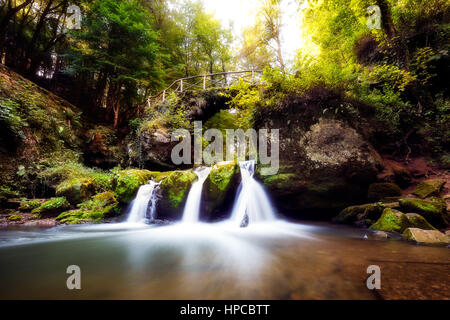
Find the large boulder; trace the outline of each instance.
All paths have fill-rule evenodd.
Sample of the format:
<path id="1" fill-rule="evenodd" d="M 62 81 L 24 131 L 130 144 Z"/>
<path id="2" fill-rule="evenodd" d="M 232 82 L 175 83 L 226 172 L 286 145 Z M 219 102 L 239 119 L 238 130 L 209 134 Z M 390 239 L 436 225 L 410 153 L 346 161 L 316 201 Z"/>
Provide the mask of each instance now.
<path id="1" fill-rule="evenodd" d="M 450 242 L 450 237 L 436 230 L 424 230 L 417 228 L 409 228 L 404 231 L 403 236 L 404 239 L 418 243 L 424 244 L 435 245 L 448 245 Z"/>
<path id="2" fill-rule="evenodd" d="M 137 141 L 128 145 L 128 155 L 135 164 L 140 164 L 147 168 L 151 168 L 153 170 L 173 170 L 175 167 L 171 159 L 172 148 L 179 143 L 177 142 L 172 142 L 170 132 L 168 129 L 162 127 L 156 128 L 151 127 L 149 128 L 143 127 L 140 132 Z"/>
<path id="3" fill-rule="evenodd" d="M 273 196 L 277 205 L 281 210 L 298 214 L 299 211 L 312 213 L 316 216 L 323 212 L 331 212 L 366 200 L 368 187 L 372 183 L 376 181 L 377 174 L 382 167 L 382 159 L 374 149 L 358 132 L 343 121 L 339 120 L 322 118 L 308 128 L 302 129 L 302 124 L 294 122 L 286 126 L 286 117 L 281 120 L 271 120 L 267 127 L 280 128 L 280 172 L 274 176 L 260 176 L 261 180 Z"/>
<path id="4" fill-rule="evenodd" d="M 378 221 L 369 228 L 372 229 L 390 232 L 399 233 L 404 233 L 402 232 L 411 226 L 409 220 L 405 214 L 399 211 L 394 209 L 386 208 Z"/>
<path id="5" fill-rule="evenodd" d="M 202 218 L 207 220 L 214 219 L 224 218 L 231 208 L 233 204 L 240 176 L 239 171 L 239 167 L 236 163 L 233 162 L 229 163 L 218 164 L 214 166 L 205 182 L 203 190 L 203 199 L 202 208 L 206 209 L 202 214 Z"/>
<path id="6" fill-rule="evenodd" d="M 447 206 L 445 200 L 438 198 L 429 198 L 424 200 L 420 199 L 411 199 L 400 199 L 399 202 L 402 211 L 412 213 L 416 213 L 421 215 L 434 226 L 438 228 L 448 226 L 446 207 Z"/>
<path id="7" fill-rule="evenodd" d="M 157 205 L 157 215 L 159 219 L 180 219 L 182 215 L 184 207 L 187 197 L 192 185 L 198 178 L 196 174 L 191 170 L 187 170 L 185 171 L 176 171 L 160 174 L 156 180 L 160 182 L 160 199 Z"/>
<path id="8" fill-rule="evenodd" d="M 444 180 L 435 179 L 431 180 L 426 180 L 419 183 L 413 193 L 415 195 L 423 199 L 428 197 L 435 196 L 439 196 L 441 192 L 443 187 L 446 183 L 446 181 Z"/>

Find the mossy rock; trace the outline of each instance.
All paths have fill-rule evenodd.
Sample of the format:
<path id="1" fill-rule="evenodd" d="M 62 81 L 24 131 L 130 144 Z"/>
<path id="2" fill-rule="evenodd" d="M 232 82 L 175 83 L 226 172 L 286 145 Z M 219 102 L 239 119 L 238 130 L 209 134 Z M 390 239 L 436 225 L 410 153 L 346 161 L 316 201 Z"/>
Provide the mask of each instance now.
<path id="1" fill-rule="evenodd" d="M 448 235 L 444 234 L 437 230 L 425 230 L 418 228 L 407 228 L 402 235 L 405 240 L 412 241 L 418 243 L 432 245 L 448 245 L 450 242 L 450 238 Z"/>
<path id="2" fill-rule="evenodd" d="M 79 179 L 72 179 L 64 181 L 60 184 L 58 186 L 56 190 L 56 196 L 61 197 L 65 197 L 72 205 L 76 205 L 88 199 L 95 194 L 97 187 L 94 179 L 90 178 L 83 178 Z"/>
<path id="3" fill-rule="evenodd" d="M 410 227 L 410 223 L 406 215 L 399 211 L 390 208 L 386 208 L 383 212 L 382 215 L 378 221 L 369 228 L 372 229 L 390 232 L 401 233 L 409 227 Z"/>
<path id="4" fill-rule="evenodd" d="M 113 216 L 119 212 L 119 203 L 115 197 L 114 193 L 110 191 L 110 192 L 101 193 L 96 195 L 89 200 L 84 202 L 77 207 L 80 209 L 65 212 L 59 215 L 56 219 L 62 223 L 69 224 L 76 224 L 96 222 L 100 222 L 106 218 Z"/>
<path id="5" fill-rule="evenodd" d="M 17 222 L 22 220 L 22 216 L 17 214 L 13 214 L 15 215 L 11 215 L 8 217 L 8 221 L 13 222 Z"/>
<path id="6" fill-rule="evenodd" d="M 178 218 L 182 215 L 183 206 L 186 200 L 192 184 L 198 179 L 197 175 L 191 170 L 185 171 L 174 171 L 166 173 L 166 177 L 161 180 L 160 185 L 161 200 L 158 203 L 158 216 L 165 218 Z"/>
<path id="7" fill-rule="evenodd" d="M 28 200 L 21 202 L 21 203 L 19 207 L 19 211 L 26 212 L 31 211 L 39 207 L 42 203 L 42 201 L 36 200 Z"/>
<path id="8" fill-rule="evenodd" d="M 442 189 L 446 182 L 445 180 L 438 180 L 434 179 L 436 180 L 429 180 L 423 181 L 417 185 L 416 189 L 414 190 L 413 194 L 423 199 L 432 196 L 439 196 L 442 190 Z"/>
<path id="9" fill-rule="evenodd" d="M 208 218 L 215 218 L 210 216 L 220 211 L 226 211 L 230 208 L 225 208 L 226 203 L 232 203 L 232 199 L 235 194 L 235 190 L 238 182 L 239 168 L 236 163 L 232 163 L 218 164 L 213 167 L 204 185 L 204 195 L 205 207 L 209 216 Z"/>
<path id="10" fill-rule="evenodd" d="M 427 220 L 420 215 L 418 214 L 412 213 L 406 214 L 406 215 L 410 223 L 410 226 L 414 228 L 418 228 L 426 230 L 436 230 Z"/>
<path id="11" fill-rule="evenodd" d="M 393 183 L 374 183 L 369 186 L 368 194 L 368 198 L 371 200 L 375 200 L 377 201 L 386 198 L 401 196 L 401 190 L 399 186 Z"/>
<path id="12" fill-rule="evenodd" d="M 41 216 L 41 217 L 46 216 L 54 216 L 59 214 L 60 213 L 65 211 L 70 208 L 70 204 L 69 203 L 65 197 L 60 197 L 56 198 L 53 198 L 47 201 L 42 204 L 37 208 L 33 210 L 32 211 L 33 214 L 37 214 Z"/>
<path id="13" fill-rule="evenodd" d="M 386 207 L 381 203 L 372 203 L 370 204 L 366 204 L 355 206 L 348 207 L 341 211 L 332 221 L 338 223 L 351 224 L 361 220 L 375 221 L 378 220 Z"/>
<path id="14" fill-rule="evenodd" d="M 444 227 L 448 224 L 446 216 L 446 203 L 444 199 L 438 198 L 429 198 L 424 200 L 420 199 L 400 199 L 399 201 L 400 207 L 402 211 L 412 213 L 416 213 L 421 215 L 429 222 L 434 226 L 439 228 Z"/>
<path id="15" fill-rule="evenodd" d="M 141 185 L 147 184 L 152 177 L 152 172 L 145 170 L 140 170 L 134 169 L 132 170 L 127 170 L 119 171 L 114 182 L 115 186 L 115 193 L 119 201 L 123 203 L 130 203 L 135 197 L 138 190 Z"/>

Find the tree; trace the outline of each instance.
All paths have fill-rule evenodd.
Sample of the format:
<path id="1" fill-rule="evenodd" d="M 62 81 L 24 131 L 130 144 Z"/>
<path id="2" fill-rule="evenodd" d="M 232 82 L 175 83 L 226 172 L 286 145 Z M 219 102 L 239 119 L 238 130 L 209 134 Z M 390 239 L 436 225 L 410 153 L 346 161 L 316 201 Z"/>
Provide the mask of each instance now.
<path id="1" fill-rule="evenodd" d="M 244 65 L 254 68 L 262 69 L 266 66 L 272 65 L 276 60 L 282 72 L 285 73 L 285 64 L 282 51 L 281 37 L 282 21 L 281 0 L 260 0 L 260 7 L 254 25 L 243 30 L 243 38 L 241 50 L 241 57 L 244 61 Z"/>
<path id="2" fill-rule="evenodd" d="M 104 105 L 113 113 L 113 123 L 116 129 L 120 121 L 120 114 L 137 102 L 141 89 L 161 86 L 162 71 L 160 67 L 162 56 L 158 43 L 158 34 L 152 29 L 150 20 L 142 6 L 136 0 L 95 0 L 84 2 L 85 14 L 82 30 L 72 32 L 72 48 L 71 59 L 73 72 L 81 74 L 95 75 L 95 85 L 97 93 L 97 105 Z"/>

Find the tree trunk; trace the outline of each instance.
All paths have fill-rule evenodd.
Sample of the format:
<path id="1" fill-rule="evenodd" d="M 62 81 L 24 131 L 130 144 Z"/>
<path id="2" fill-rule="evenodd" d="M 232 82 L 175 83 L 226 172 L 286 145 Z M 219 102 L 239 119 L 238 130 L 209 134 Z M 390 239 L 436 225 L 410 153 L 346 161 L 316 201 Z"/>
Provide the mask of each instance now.
<path id="1" fill-rule="evenodd" d="M 11 0 L 9 0 L 8 3 L 8 8 L 6 13 L 3 18 L 0 22 L 0 52 L 3 52 L 4 43 L 7 30 L 7 27 L 10 20 L 13 16 L 32 2 L 34 0 L 26 0 L 21 4 L 18 6 L 13 8 L 11 5 Z M 5 3 L 5 7 L 7 6 Z"/>

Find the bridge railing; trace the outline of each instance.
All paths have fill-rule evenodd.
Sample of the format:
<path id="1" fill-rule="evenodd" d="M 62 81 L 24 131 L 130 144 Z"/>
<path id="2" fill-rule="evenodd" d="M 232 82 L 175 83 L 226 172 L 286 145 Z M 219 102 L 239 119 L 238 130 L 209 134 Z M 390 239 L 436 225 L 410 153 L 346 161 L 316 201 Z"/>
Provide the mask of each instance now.
<path id="1" fill-rule="evenodd" d="M 147 100 L 147 104 L 149 105 L 153 102 L 163 101 L 164 102 L 170 93 L 175 92 L 180 93 L 197 90 L 206 90 L 212 88 L 223 88 L 228 87 L 241 79 L 246 82 L 254 84 L 259 83 L 262 74 L 262 70 L 245 70 L 243 71 L 238 71 L 224 72 L 192 76 L 178 79 L 174 81 L 171 85 L 156 95 L 150 96 Z"/>

